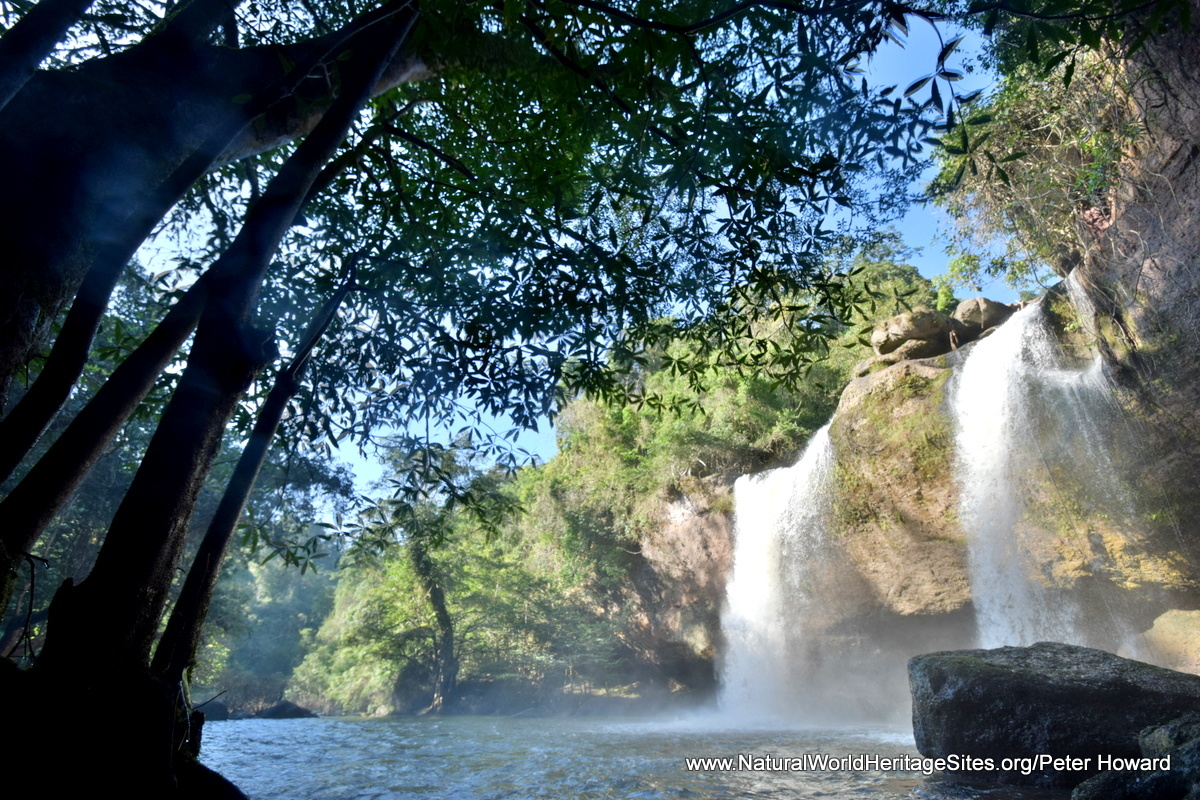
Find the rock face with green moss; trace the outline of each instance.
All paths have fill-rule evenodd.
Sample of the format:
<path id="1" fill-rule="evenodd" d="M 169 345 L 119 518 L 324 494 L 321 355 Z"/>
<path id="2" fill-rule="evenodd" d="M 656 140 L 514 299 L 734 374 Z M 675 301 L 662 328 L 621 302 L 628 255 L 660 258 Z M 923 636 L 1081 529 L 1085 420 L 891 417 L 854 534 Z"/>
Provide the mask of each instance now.
<path id="1" fill-rule="evenodd" d="M 1194 54 L 1200 45 L 1200 30 L 1195 26 L 1175 26 L 1166 34 L 1153 38 L 1131 58 L 1131 111 L 1142 132 L 1121 164 L 1120 180 L 1109 203 L 1081 221 L 1071 277 L 1083 313 L 1076 327 L 1100 349 L 1118 385 L 1118 396 L 1140 445 L 1128 451 L 1122 469 L 1126 480 L 1139 488 L 1143 504 L 1141 526 L 1145 542 L 1126 549 L 1135 559 L 1150 551 L 1162 566 L 1176 609 L 1196 608 L 1194 587 L 1200 561 L 1200 537 L 1195 534 L 1200 515 L 1200 407 L 1195 400 L 1200 392 L 1200 270 L 1196 256 L 1200 251 L 1200 158 L 1200 104 L 1191 88 L 1195 81 Z M 1179 650 L 1181 641 L 1200 639 L 1198 621 L 1174 616 L 1155 624 L 1152 645 L 1171 627 L 1166 652 L 1180 663 L 1200 660 L 1200 649 Z"/>
<path id="2" fill-rule="evenodd" d="M 841 584 L 853 587 L 854 602 L 839 601 L 836 617 L 865 619 L 876 613 L 934 620 L 940 615 L 972 614 L 972 595 L 967 566 L 967 539 L 979 531 L 973 520 L 960 520 L 964 476 L 956 453 L 953 399 L 958 371 L 976 344 L 932 358 L 896 359 L 904 346 L 874 358 L 844 390 L 830 429 L 837 461 L 831 530 L 840 561 Z M 1074 623 L 1084 641 L 1116 651 L 1134 634 L 1151 628 L 1157 615 L 1196 606 L 1200 560 L 1181 531 L 1178 507 L 1148 474 L 1141 422 L 1116 406 L 1103 409 L 1098 431 L 1107 441 L 1096 449 L 1071 413 L 1053 405 L 1072 401 L 1051 391 L 1022 424 L 1027 451 L 1018 456 L 1011 476 L 1015 522 L 1011 535 L 1029 555 L 1031 578 L 1076 610 Z M 1091 369 L 1100 348 L 1093 323 L 1076 311 L 1066 286 L 1059 286 L 1040 301 L 1069 369 Z M 1153 637 L 1143 637 L 1130 653 L 1172 668 L 1195 669 L 1200 660 L 1200 621 L 1175 615 Z M 980 298 L 962 303 L 956 313 L 974 337 L 1009 317 L 1013 309 Z M 896 317 L 876 329 L 903 333 L 911 317 L 928 317 L 934 311 Z M 955 647 L 971 643 L 967 634 Z"/>
<path id="3" fill-rule="evenodd" d="M 1200 46 L 1200 27 L 1180 25 L 1150 39 L 1128 61 L 1129 113 L 1139 132 L 1119 165 L 1119 177 L 1106 204 L 1083 211 L 1077 223 L 1078 241 L 1068 265 L 1077 297 L 1084 300 L 1079 328 L 1099 347 L 1119 387 L 1119 397 L 1142 445 L 1130 454 L 1124 469 L 1131 483 L 1138 486 L 1145 499 L 1146 528 L 1154 541 L 1168 542 L 1189 576 L 1195 577 L 1200 559 L 1200 538 L 1194 534 L 1200 512 L 1200 406 L 1196 401 L 1200 388 L 1200 271 L 1197 258 L 1200 242 L 1200 104 L 1195 92 L 1195 53 Z M 1186 3 L 1195 13 L 1200 3 Z"/>
<path id="4" fill-rule="evenodd" d="M 957 517 L 958 494 L 954 479 L 952 421 L 945 407 L 945 390 L 952 373 L 946 357 L 903 362 L 851 382 L 843 394 L 830 431 L 837 458 L 836 481 L 832 526 L 835 539 L 856 566 L 875 606 L 900 615 L 947 614 L 967 607 L 971 598 L 965 563 L 965 538 Z"/>

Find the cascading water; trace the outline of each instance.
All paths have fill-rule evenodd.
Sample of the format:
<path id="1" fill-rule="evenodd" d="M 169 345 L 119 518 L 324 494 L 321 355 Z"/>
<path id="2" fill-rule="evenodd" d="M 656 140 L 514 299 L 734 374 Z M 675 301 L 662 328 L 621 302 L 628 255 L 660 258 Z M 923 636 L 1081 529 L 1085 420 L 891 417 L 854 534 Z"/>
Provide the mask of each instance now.
<path id="1" fill-rule="evenodd" d="M 726 639 L 720 707 L 725 711 L 748 717 L 764 717 L 785 713 L 796 700 L 799 687 L 793 684 L 792 654 L 805 608 L 811 601 L 796 568 L 819 561 L 825 540 L 824 524 L 829 505 L 829 490 L 833 453 L 827 425 L 813 435 L 797 465 L 739 478 L 735 484 L 736 532 L 733 571 L 727 589 L 727 598 L 722 620 Z"/>
<path id="2" fill-rule="evenodd" d="M 991 647 L 1056 640 L 1145 655 L 1131 641 L 1136 628 L 1125 620 L 1111 587 L 1091 569 L 1102 536 L 1137 536 L 1134 494 L 1119 479 L 1113 456 L 1136 440 L 1119 409 L 1099 361 L 1070 356 L 1057 341 L 1048 300 L 1026 307 L 964 354 L 946 391 L 953 429 L 959 522 L 967 540 L 967 562 L 978 646 Z M 915 652 L 970 646 L 971 629 L 960 618 L 926 622 L 863 610 L 864 587 L 859 569 L 830 530 L 836 464 L 828 427 L 815 434 L 796 466 L 740 478 L 735 485 L 736 545 L 723 620 L 726 644 L 722 662 L 722 712 L 739 716 L 802 719 L 879 719 L 903 715 L 908 690 L 902 681 L 904 660 Z M 1075 323 L 1087 335 L 1090 309 L 1077 303 L 1081 315 Z M 1082 294 L 1069 284 L 1056 302 Z M 948 527 L 946 536 L 962 535 Z"/>
<path id="3" fill-rule="evenodd" d="M 1043 333 L 1040 304 L 1024 309 L 994 334 L 976 345 L 963 367 L 954 396 L 957 454 L 961 471 L 960 517 L 968 533 L 968 562 L 981 646 L 1026 645 L 1041 640 L 1074 640 L 1071 608 L 1053 601 L 1045 587 L 1034 576 L 1029 554 L 1017 539 L 1016 528 L 1025 510 L 1021 482 L 1031 468 L 1030 457 L 1037 448 L 1021 447 L 1035 430 L 1028 425 L 1040 371 L 1054 365 L 1056 344 Z"/>
<path id="4" fill-rule="evenodd" d="M 1081 607 L 1076 596 L 1055 586 L 1046 568 L 1050 548 L 1071 548 L 1075 531 L 1048 531 L 1045 509 L 1051 503 L 1066 504 L 1065 474 L 1108 509 L 1128 513 L 1132 505 L 1127 490 L 1115 478 L 1109 441 L 1112 427 L 1122 420 L 1098 359 L 1087 366 L 1073 367 L 1054 335 L 1042 302 L 1021 310 L 991 336 L 975 344 L 957 378 L 953 399 L 960 492 L 960 517 L 968 537 L 968 561 L 980 646 L 1025 645 L 1044 640 L 1088 644 L 1090 636 L 1080 620 Z"/>

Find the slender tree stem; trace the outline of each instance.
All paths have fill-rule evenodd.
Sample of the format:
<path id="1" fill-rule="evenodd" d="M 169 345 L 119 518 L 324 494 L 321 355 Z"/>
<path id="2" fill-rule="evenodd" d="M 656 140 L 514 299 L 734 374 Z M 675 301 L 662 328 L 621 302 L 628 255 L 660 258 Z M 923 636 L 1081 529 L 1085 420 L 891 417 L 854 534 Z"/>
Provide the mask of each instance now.
<path id="1" fill-rule="evenodd" d="M 216 584 L 223 558 L 289 402 L 299 388 L 299 382 L 312 350 L 328 328 L 340 306 L 355 285 L 352 274 L 311 321 L 302 341 L 300 350 L 287 366 L 279 371 L 258 416 L 253 430 L 197 552 L 163 634 L 156 648 L 152 668 L 166 683 L 173 684 L 182 680 L 185 672 L 194 663 L 202 629 Z"/>

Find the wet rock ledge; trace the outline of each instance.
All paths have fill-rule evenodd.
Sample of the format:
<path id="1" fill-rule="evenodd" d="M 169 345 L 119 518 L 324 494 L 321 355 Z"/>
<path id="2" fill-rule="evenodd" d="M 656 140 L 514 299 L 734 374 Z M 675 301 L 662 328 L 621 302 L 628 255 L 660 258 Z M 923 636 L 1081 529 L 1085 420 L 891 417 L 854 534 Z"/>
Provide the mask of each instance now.
<path id="1" fill-rule="evenodd" d="M 908 664 L 917 750 L 929 758 L 956 757 L 970 768 L 946 774 L 976 784 L 992 783 L 1067 788 L 1077 786 L 1072 800 L 1123 800 L 1200 797 L 1200 676 L 1176 672 L 1085 647 L 1045 642 L 1031 646 L 942 652 L 914 657 Z"/>

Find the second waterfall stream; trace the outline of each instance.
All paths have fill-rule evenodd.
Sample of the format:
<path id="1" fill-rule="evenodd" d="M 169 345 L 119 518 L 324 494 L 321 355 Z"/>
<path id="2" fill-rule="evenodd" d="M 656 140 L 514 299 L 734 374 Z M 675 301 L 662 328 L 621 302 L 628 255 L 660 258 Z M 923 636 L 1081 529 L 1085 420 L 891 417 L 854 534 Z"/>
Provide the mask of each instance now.
<path id="1" fill-rule="evenodd" d="M 1046 524 L 1044 506 L 1051 501 L 1102 504 L 1107 518 L 1135 519 L 1132 496 L 1112 465 L 1114 441 L 1126 441 L 1127 428 L 1098 360 L 1069 357 L 1055 337 L 1043 302 L 1017 312 L 991 335 L 970 346 L 946 385 L 943 412 L 951 418 L 958 535 L 966 539 L 963 556 L 970 585 L 969 625 L 947 615 L 945 636 L 923 628 L 924 640 L 962 647 L 993 647 L 1049 640 L 1136 651 L 1136 631 L 1117 604 L 1094 592 L 1086 594 L 1056 585 L 1049 561 L 1071 562 L 1072 533 Z M 722 619 L 725 647 L 721 664 L 721 709 L 724 714 L 753 719 L 782 718 L 813 722 L 862 719 L 904 720 L 908 712 L 904 662 L 918 644 L 888 634 L 889 621 L 838 622 L 839 592 L 863 592 L 834 520 L 838 463 L 829 425 L 814 433 L 796 465 L 739 478 L 734 487 L 736 529 L 733 569 Z"/>

